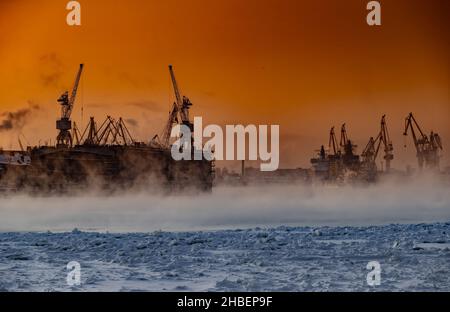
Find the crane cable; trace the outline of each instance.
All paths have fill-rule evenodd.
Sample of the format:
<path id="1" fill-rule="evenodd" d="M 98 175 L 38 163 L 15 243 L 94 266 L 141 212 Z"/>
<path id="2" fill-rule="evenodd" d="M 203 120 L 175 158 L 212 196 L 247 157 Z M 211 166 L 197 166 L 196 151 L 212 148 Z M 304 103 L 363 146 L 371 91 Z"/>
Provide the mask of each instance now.
<path id="1" fill-rule="evenodd" d="M 84 79 L 82 79 L 81 82 L 81 129 L 85 128 L 84 127 Z M 86 76 L 85 74 L 83 78 Z"/>

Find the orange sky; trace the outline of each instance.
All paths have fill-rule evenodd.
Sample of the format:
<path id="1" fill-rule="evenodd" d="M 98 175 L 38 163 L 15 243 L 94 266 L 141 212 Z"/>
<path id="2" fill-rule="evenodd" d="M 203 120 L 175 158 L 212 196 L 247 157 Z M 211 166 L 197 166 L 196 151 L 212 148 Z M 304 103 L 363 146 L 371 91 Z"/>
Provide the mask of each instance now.
<path id="1" fill-rule="evenodd" d="M 326 143 L 330 126 L 346 122 L 350 136 L 362 149 L 370 137 L 377 134 L 380 116 L 386 113 L 395 148 L 394 167 L 403 169 L 407 163 L 417 166 L 410 138 L 406 150 L 402 134 L 404 117 L 412 110 L 427 132 L 432 129 L 440 133 L 446 149 L 442 162 L 444 166 L 450 164 L 449 41 L 449 1 L 420 1 L 400 0 L 382 1 L 382 27 L 369 27 L 366 23 L 366 0 L 333 1 L 265 0 L 224 0 L 154 1 L 82 0 L 82 27 L 69 27 L 66 23 L 66 0 L 0 0 L 0 113 L 26 108 L 29 103 L 39 104 L 41 110 L 33 112 L 22 132 L 32 145 L 56 136 L 55 123 L 59 110 L 56 100 L 60 93 L 71 86 L 79 63 L 87 64 L 72 119 L 81 124 L 81 106 L 84 106 L 84 123 L 91 114 L 102 120 L 107 114 L 136 120 L 139 126 L 130 128 L 140 140 L 147 140 L 162 130 L 173 97 L 167 65 L 173 64 L 182 92 L 189 96 L 194 105 L 192 115 L 203 116 L 206 123 L 280 124 L 281 138 L 281 163 L 283 167 L 308 166 L 315 149 Z M 17 132 L 0 132 L 0 143 L 6 148 L 17 148 Z"/>

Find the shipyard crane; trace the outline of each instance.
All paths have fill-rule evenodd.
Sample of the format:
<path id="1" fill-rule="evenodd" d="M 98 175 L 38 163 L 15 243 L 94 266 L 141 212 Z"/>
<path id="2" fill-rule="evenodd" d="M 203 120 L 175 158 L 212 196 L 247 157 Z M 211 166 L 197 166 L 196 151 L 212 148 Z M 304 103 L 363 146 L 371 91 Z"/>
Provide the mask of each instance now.
<path id="1" fill-rule="evenodd" d="M 384 158 L 386 162 L 386 171 L 390 171 L 390 162 L 393 158 L 393 146 L 392 142 L 390 138 L 385 119 L 385 115 L 383 115 L 381 121 L 381 125 L 380 130 L 378 134 L 375 139 L 372 136 L 369 141 L 361 155 L 363 159 L 363 161 L 368 162 L 375 162 L 380 150 L 381 145 L 383 144 L 384 152 Z"/>
<path id="2" fill-rule="evenodd" d="M 181 95 L 175 76 L 172 65 L 169 65 L 169 69 L 171 77 L 173 87 L 176 98 L 176 100 L 177 108 L 180 114 L 182 124 L 183 124 L 187 126 L 192 130 L 193 125 L 192 124 L 189 119 L 189 110 L 192 105 L 192 104 L 189 99 L 185 96 L 180 97 L 182 96 Z"/>
<path id="3" fill-rule="evenodd" d="M 375 181 L 377 176 L 377 168 L 375 160 L 377 156 L 378 151 L 377 144 L 379 148 L 380 137 L 378 135 L 377 138 L 370 137 L 369 141 L 363 151 L 361 155 L 362 161 L 360 164 L 358 174 L 360 177 L 369 182 Z"/>
<path id="4" fill-rule="evenodd" d="M 342 124 L 341 129 L 340 143 L 339 144 L 343 152 L 348 154 L 352 154 L 354 149 L 355 147 L 356 149 L 357 145 L 354 145 L 351 140 L 348 139 L 348 137 L 346 129 L 346 123 Z"/>
<path id="5" fill-rule="evenodd" d="M 334 127 L 333 126 L 330 130 L 329 141 L 329 151 L 333 150 L 333 155 L 337 155 L 338 154 L 337 141 L 334 129 Z"/>
<path id="6" fill-rule="evenodd" d="M 343 148 L 347 145 L 348 141 L 347 130 L 346 132 L 345 122 L 341 127 L 341 131 L 340 144 L 341 148 Z"/>
<path id="7" fill-rule="evenodd" d="M 384 152 L 384 158 L 386 162 L 386 172 L 390 172 L 390 162 L 393 158 L 393 145 L 390 138 L 386 123 L 385 116 L 384 114 L 381 119 L 381 123 L 380 130 L 378 134 L 375 139 L 372 137 L 370 138 L 368 143 L 363 151 L 361 155 L 363 163 L 370 163 L 374 165 L 372 167 L 376 169 L 375 162 L 380 150 L 381 145 L 383 144 Z"/>
<path id="8" fill-rule="evenodd" d="M 189 110 L 192 105 L 191 101 L 186 96 L 182 96 L 175 77 L 173 66 L 169 64 L 169 70 L 176 101 L 173 104 L 171 111 L 170 111 L 168 120 L 162 134 L 162 139 L 160 142 L 158 136 L 156 136 L 152 139 L 151 144 L 158 145 L 167 148 L 170 146 L 170 138 L 172 129 L 174 125 L 180 123 L 188 127 L 193 132 L 193 125 L 190 121 L 189 116 Z"/>
<path id="9" fill-rule="evenodd" d="M 380 132 L 378 136 L 380 141 L 377 148 L 376 153 L 377 156 L 381 144 L 383 144 L 384 150 L 384 155 L 383 157 L 385 161 L 386 165 L 386 172 L 390 172 L 390 164 L 393 159 L 394 159 L 393 150 L 393 145 L 391 140 L 389 134 L 385 118 L 387 116 L 383 115 L 381 121 L 381 125 Z"/>
<path id="10" fill-rule="evenodd" d="M 442 143 L 440 137 L 437 133 L 431 132 L 429 137 L 425 134 L 423 132 L 418 123 L 411 112 L 405 119 L 405 129 L 403 135 L 407 136 L 409 130 L 411 133 L 416 150 L 416 154 L 418 161 L 419 169 L 423 169 L 424 165 L 430 168 L 439 168 L 439 156 L 438 151 L 443 149 Z"/>
<path id="11" fill-rule="evenodd" d="M 354 151 L 357 146 L 358 145 L 353 144 L 351 140 L 348 138 L 346 128 L 346 124 L 344 123 L 341 127 L 340 147 L 341 149 L 342 157 L 344 165 L 348 168 L 352 170 L 356 170 L 359 165 L 359 156 L 354 154 Z"/>
<path id="12" fill-rule="evenodd" d="M 363 151 L 361 155 L 362 157 L 362 161 L 366 163 L 374 163 L 377 156 L 377 150 L 376 146 L 378 141 L 379 141 L 379 137 L 378 136 L 375 140 L 373 137 L 370 137 L 369 141 Z"/>
<path id="13" fill-rule="evenodd" d="M 172 110 L 170 111 L 168 120 L 165 127 L 163 131 L 161 145 L 166 148 L 169 147 L 170 143 L 170 138 L 173 125 L 178 123 L 178 107 L 175 101 L 173 104 Z M 156 135 L 153 140 L 157 140 L 157 136 Z"/>
<path id="14" fill-rule="evenodd" d="M 64 92 L 58 100 L 61 106 L 61 118 L 56 121 L 56 129 L 60 131 L 57 137 L 57 147 L 71 147 L 73 139 L 70 131 L 72 128 L 72 123 L 70 119 L 76 97 L 77 92 L 79 83 L 84 65 L 81 63 L 72 89 L 70 96 L 68 91 Z"/>

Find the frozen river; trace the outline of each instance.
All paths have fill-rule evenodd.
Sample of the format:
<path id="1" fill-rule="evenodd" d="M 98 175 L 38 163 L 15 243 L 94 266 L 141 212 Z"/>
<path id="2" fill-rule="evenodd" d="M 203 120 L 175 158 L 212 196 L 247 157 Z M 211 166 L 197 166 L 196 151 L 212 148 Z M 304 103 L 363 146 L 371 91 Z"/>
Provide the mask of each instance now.
<path id="1" fill-rule="evenodd" d="M 429 224 L 372 226 L 364 227 L 286 227 L 212 231 L 182 232 L 126 233 L 119 234 L 75 231 L 63 233 L 0 233 L 0 290 L 5 291 L 241 291 L 450 291 L 450 222 Z M 66 279 L 69 270 L 65 267 L 70 261 L 77 261 L 80 265 L 81 286 L 68 286 Z M 367 275 L 370 271 L 366 268 L 369 261 L 378 261 L 381 269 L 379 286 L 368 286 Z"/>

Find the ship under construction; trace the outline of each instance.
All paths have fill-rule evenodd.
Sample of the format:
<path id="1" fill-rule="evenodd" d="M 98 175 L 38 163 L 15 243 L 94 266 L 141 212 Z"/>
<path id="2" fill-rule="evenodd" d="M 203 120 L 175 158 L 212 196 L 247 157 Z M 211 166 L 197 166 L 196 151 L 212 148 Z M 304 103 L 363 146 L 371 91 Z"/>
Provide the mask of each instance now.
<path id="1" fill-rule="evenodd" d="M 188 97 L 181 95 L 172 66 L 168 66 L 175 95 L 175 99 L 166 125 L 161 136 L 156 136 L 149 142 L 136 142 L 122 118 L 116 119 L 108 116 L 104 122 L 98 124 L 92 116 L 85 130 L 81 131 L 71 119 L 78 88 L 84 67 L 81 63 L 71 92 L 65 91 L 57 101 L 61 107 L 61 116 L 56 122 L 57 136 L 55 145 L 23 148 L 19 151 L 2 152 L 0 156 L 0 190 L 9 192 L 22 191 L 40 194 L 64 194 L 79 191 L 91 190 L 108 192 L 121 190 L 138 189 L 150 192 L 189 190 L 196 191 L 211 191 L 214 174 L 214 162 L 206 160 L 185 160 L 175 161 L 171 156 L 171 129 L 176 124 L 183 124 L 192 129 L 193 126 L 189 118 L 189 110 L 192 105 Z"/>

